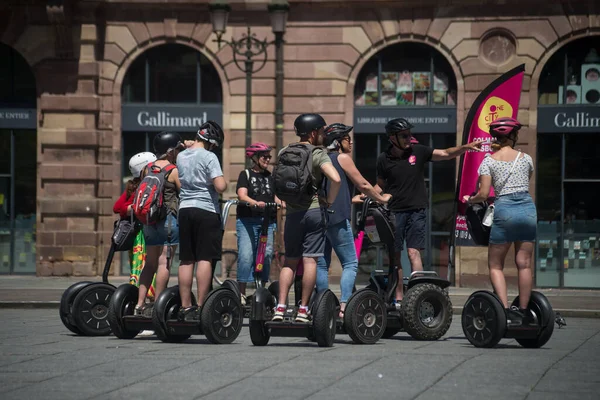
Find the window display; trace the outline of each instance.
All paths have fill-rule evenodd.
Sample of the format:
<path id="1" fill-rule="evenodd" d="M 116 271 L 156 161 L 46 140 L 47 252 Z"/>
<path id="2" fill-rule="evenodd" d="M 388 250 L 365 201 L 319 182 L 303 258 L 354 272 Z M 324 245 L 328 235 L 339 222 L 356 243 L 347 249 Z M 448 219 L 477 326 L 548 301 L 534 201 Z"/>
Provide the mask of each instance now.
<path id="1" fill-rule="evenodd" d="M 455 105 L 456 99 L 456 85 L 453 73 L 450 66 L 444 58 L 428 46 L 415 43 L 403 43 L 384 50 L 375 56 L 373 62 L 369 62 L 363 69 L 357 80 L 355 88 L 355 106 L 416 106 Z"/>
<path id="2" fill-rule="evenodd" d="M 539 92 L 539 105 L 574 104 L 582 105 L 591 104 L 600 104 L 600 36 L 592 37 L 581 39 L 571 43 L 558 51 L 553 55 L 544 68 L 540 77 Z"/>

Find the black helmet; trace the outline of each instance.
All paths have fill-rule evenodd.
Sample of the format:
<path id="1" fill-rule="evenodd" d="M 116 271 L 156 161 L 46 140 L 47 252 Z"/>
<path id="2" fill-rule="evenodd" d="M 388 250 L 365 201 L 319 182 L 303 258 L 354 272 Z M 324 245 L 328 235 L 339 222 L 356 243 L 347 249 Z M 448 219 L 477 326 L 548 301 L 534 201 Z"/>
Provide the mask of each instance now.
<path id="1" fill-rule="evenodd" d="M 302 114 L 297 117 L 294 123 L 294 128 L 298 136 L 302 136 L 310 134 L 312 131 L 317 130 L 327 125 L 325 121 L 321 115 L 313 113 L 309 113 L 305 114 Z"/>
<path id="2" fill-rule="evenodd" d="M 349 135 L 353 128 L 352 126 L 348 126 L 344 124 L 340 123 L 333 123 L 325 128 L 326 137 L 324 141 L 324 146 L 330 146 L 333 142 L 342 138 Z"/>
<path id="3" fill-rule="evenodd" d="M 224 139 L 224 134 L 222 129 L 216 122 L 212 121 L 208 121 L 201 125 L 197 133 L 199 139 L 206 141 L 217 146 L 217 147 L 221 147 L 223 143 Z"/>
<path id="4" fill-rule="evenodd" d="M 154 151 L 159 159 L 164 157 L 170 151 L 178 147 L 182 146 L 182 140 L 179 134 L 172 132 L 161 132 L 156 135 L 153 141 L 153 145 Z"/>
<path id="5" fill-rule="evenodd" d="M 386 134 L 390 135 L 410 129 L 414 127 L 410 122 L 404 118 L 396 118 L 388 121 L 385 127 Z"/>

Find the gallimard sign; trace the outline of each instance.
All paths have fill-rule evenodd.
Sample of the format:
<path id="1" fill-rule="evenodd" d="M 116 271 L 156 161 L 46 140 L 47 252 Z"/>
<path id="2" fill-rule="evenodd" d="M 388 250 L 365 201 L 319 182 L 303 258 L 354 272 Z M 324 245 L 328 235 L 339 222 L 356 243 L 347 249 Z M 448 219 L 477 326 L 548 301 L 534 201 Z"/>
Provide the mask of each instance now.
<path id="1" fill-rule="evenodd" d="M 122 131 L 139 131 L 143 132 L 162 131 L 189 132 L 197 131 L 199 126 L 209 120 L 213 120 L 222 125 L 222 116 L 223 112 L 222 105 L 218 104 L 179 105 L 167 104 L 150 104 L 146 105 L 132 104 L 124 104 L 122 108 Z"/>
<path id="2" fill-rule="evenodd" d="M 539 106 L 538 111 L 538 132 L 556 133 L 585 132 L 596 132 L 600 133 L 600 106 L 596 105 L 586 106 L 574 105 L 572 106 Z"/>
<path id="3" fill-rule="evenodd" d="M 456 108 L 452 107 L 384 107 L 386 106 L 372 107 L 354 107 L 354 131 L 357 133 L 370 133 L 377 134 L 385 132 L 384 127 L 389 120 L 402 117 L 406 119 L 415 126 L 412 130 L 413 133 L 455 133 L 457 128 L 456 113 Z"/>
<path id="4" fill-rule="evenodd" d="M 0 108 L 0 129 L 37 129 L 36 113 L 36 109 L 21 109 L 23 108 L 10 109 Z"/>

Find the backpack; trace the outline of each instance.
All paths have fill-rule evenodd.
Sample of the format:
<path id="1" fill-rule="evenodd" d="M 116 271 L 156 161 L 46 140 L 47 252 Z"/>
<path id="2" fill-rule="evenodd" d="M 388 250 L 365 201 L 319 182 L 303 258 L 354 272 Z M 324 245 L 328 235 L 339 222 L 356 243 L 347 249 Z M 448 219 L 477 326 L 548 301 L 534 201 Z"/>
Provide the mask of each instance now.
<path id="1" fill-rule="evenodd" d="M 273 173 L 274 191 L 278 198 L 284 201 L 292 203 L 297 203 L 310 200 L 316 194 L 317 190 L 312 173 L 312 156 L 313 152 L 317 147 L 307 144 L 294 143 L 285 148 L 279 155 L 277 164 L 274 169 Z"/>
<path id="2" fill-rule="evenodd" d="M 465 213 L 468 230 L 472 238 L 476 245 L 485 246 L 489 245 L 490 228 L 482 223 L 488 206 L 487 203 L 477 203 L 468 206 Z"/>
<path id="3" fill-rule="evenodd" d="M 164 219 L 167 214 L 167 209 L 163 201 L 163 192 L 167 176 L 176 166 L 172 164 L 168 165 L 162 168 L 152 163 L 147 166 L 148 170 L 146 175 L 140 183 L 136 191 L 132 207 L 136 218 L 145 225 L 152 225 Z"/>

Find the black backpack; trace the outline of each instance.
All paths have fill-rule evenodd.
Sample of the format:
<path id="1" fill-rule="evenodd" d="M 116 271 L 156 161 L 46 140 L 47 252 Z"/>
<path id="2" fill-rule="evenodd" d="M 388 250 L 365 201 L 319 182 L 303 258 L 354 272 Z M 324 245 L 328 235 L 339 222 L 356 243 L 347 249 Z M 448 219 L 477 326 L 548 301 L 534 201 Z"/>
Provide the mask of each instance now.
<path id="1" fill-rule="evenodd" d="M 297 143 L 291 144 L 280 153 L 277 164 L 274 169 L 273 174 L 274 190 L 277 197 L 284 201 L 295 204 L 308 201 L 316 194 L 317 189 L 312 172 L 312 156 L 313 152 L 317 147 L 309 144 Z"/>

